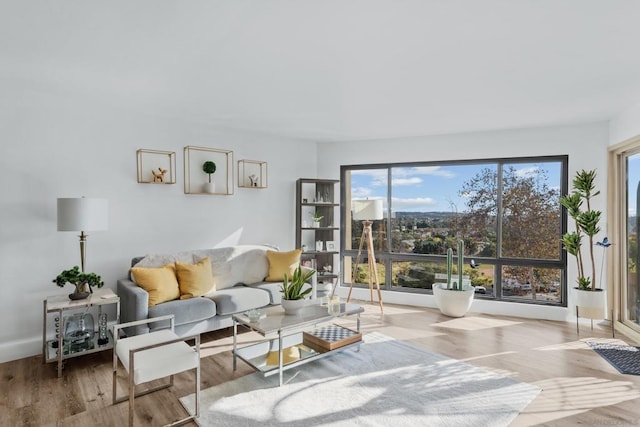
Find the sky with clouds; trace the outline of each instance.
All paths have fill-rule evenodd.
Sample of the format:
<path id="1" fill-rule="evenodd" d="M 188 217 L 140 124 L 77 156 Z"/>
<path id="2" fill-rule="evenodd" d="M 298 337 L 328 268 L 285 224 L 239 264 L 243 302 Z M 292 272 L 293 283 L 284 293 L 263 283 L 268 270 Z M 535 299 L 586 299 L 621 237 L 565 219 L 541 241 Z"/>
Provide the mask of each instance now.
<path id="1" fill-rule="evenodd" d="M 465 195 L 459 193 L 465 183 L 478 174 L 483 168 L 497 169 L 497 164 L 474 164 L 415 167 L 399 167 L 391 169 L 392 189 L 392 207 L 395 212 L 417 211 L 422 212 L 463 212 L 467 210 Z M 352 199 L 384 199 L 386 209 L 388 169 L 352 170 L 351 180 L 352 184 Z M 539 168 L 547 169 L 549 178 L 548 183 L 549 187 L 559 187 L 559 182 L 560 168 L 560 163 L 522 163 L 513 165 L 518 176 L 525 176 L 535 172 Z"/>

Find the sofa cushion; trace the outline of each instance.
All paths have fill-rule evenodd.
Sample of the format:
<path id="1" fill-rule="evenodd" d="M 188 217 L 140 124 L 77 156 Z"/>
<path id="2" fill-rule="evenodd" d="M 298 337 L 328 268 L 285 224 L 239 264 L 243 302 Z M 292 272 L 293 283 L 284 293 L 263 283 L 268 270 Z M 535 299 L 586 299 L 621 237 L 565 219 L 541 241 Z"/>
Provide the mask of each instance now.
<path id="1" fill-rule="evenodd" d="M 253 288 L 256 288 L 265 291 L 269 294 L 270 300 L 270 304 L 273 305 L 281 304 L 282 296 L 281 287 L 283 282 L 261 282 L 250 286 Z"/>
<path id="2" fill-rule="evenodd" d="M 270 298 L 270 305 L 276 305 L 281 304 L 282 298 L 282 291 L 281 293 L 282 282 L 261 282 L 250 286 L 253 288 L 256 288 L 265 291 L 269 294 Z M 303 286 L 303 290 L 311 287 L 311 284 L 305 283 Z"/>
<path id="3" fill-rule="evenodd" d="M 131 269 L 132 278 L 135 283 L 149 293 L 148 304 L 149 308 L 157 304 L 176 299 L 180 297 L 180 292 L 178 282 L 176 276 L 174 263 L 170 263 L 161 267 L 153 268 L 135 267 Z"/>
<path id="4" fill-rule="evenodd" d="M 297 249 L 287 252 L 280 252 L 268 250 L 266 252 L 267 259 L 269 264 L 268 276 L 264 280 L 268 282 L 279 282 L 283 280 L 286 273 L 290 279 L 296 268 L 300 265 L 301 249 Z"/>
<path id="5" fill-rule="evenodd" d="M 176 300 L 170 301 L 150 307 L 148 313 L 149 318 L 157 317 L 171 314 L 175 315 L 175 325 L 177 326 L 194 322 L 205 320 L 217 314 L 217 310 L 216 303 L 210 299 L 201 297 L 184 300 Z"/>
<path id="6" fill-rule="evenodd" d="M 238 286 L 231 288 L 223 289 L 207 294 L 206 298 L 209 298 L 215 302 L 216 306 L 216 311 L 218 315 L 225 315 L 243 312 L 255 308 L 263 307 L 269 305 L 270 301 L 269 293 L 262 290 L 244 286 Z"/>
<path id="7" fill-rule="evenodd" d="M 205 257 L 195 264 L 185 263 L 176 260 L 175 266 L 180 292 L 180 299 L 186 299 L 201 296 L 208 292 L 215 290 L 215 286 L 212 274 L 210 259 Z"/>

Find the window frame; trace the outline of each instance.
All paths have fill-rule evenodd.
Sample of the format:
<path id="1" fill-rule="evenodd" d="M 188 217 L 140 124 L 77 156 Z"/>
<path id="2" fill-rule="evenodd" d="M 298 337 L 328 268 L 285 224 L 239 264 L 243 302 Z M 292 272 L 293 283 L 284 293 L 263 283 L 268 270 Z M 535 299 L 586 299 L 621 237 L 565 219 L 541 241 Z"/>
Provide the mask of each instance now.
<path id="1" fill-rule="evenodd" d="M 351 192 L 350 172 L 360 170 L 387 169 L 387 195 L 386 206 L 387 212 L 391 211 L 393 190 L 392 181 L 392 168 L 439 167 L 476 164 L 481 165 L 496 164 L 498 177 L 496 245 L 497 249 L 495 258 L 473 257 L 478 263 L 494 266 L 494 291 L 492 296 L 475 295 L 480 298 L 491 301 L 499 301 L 541 305 L 567 307 L 567 252 L 561 248 L 559 260 L 501 257 L 502 235 L 502 173 L 504 165 L 523 163 L 542 163 L 555 162 L 560 164 L 560 196 L 568 194 L 568 155 L 550 155 L 546 156 L 537 156 L 428 161 L 340 165 L 340 262 L 342 274 L 342 282 L 346 284 L 345 258 L 355 259 L 359 248 L 346 249 L 346 243 L 354 237 L 346 235 L 351 229 L 351 223 L 347 224 L 347 220 L 352 221 L 346 210 Z M 559 269 L 561 282 L 560 301 L 527 300 L 502 295 L 502 270 L 504 266 L 527 266 Z M 376 252 L 376 261 L 385 266 L 385 282 L 380 288 L 387 291 L 432 294 L 431 289 L 411 288 L 401 288 L 392 286 L 392 262 L 400 261 L 442 262 L 447 258 L 442 255 L 391 252 L 391 239 L 387 239 L 384 250 Z M 566 208 L 560 205 L 560 234 L 556 237 L 559 241 L 567 231 L 568 223 Z M 386 229 L 391 230 L 391 216 L 387 214 L 385 220 Z M 363 284 L 353 284 L 353 287 L 363 287 Z M 366 254 L 365 248 L 362 255 Z"/>

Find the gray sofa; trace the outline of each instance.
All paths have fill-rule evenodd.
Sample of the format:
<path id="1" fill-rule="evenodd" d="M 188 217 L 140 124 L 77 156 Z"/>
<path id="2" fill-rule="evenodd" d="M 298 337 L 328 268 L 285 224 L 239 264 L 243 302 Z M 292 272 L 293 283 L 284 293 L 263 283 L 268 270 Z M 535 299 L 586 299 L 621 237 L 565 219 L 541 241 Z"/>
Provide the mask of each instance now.
<path id="1" fill-rule="evenodd" d="M 177 261 L 188 263 L 194 263 L 205 257 L 209 257 L 216 289 L 201 297 L 171 300 L 149 307 L 149 294 L 135 283 L 130 276 L 117 281 L 117 292 L 121 301 L 121 323 L 171 314 L 175 315 L 175 332 L 181 336 L 193 335 L 232 326 L 231 315 L 252 309 L 281 304 L 280 282 L 265 282 L 269 267 L 266 251 L 274 249 L 266 246 L 248 245 L 239 245 L 231 247 L 186 251 L 172 254 L 150 255 L 132 259 L 132 267 L 159 267 Z M 151 328 L 147 325 L 142 325 L 126 330 L 127 335 L 138 335 L 163 326 L 162 324 L 153 324 Z M 315 274 L 310 284 L 312 288 L 312 299 L 316 296 L 317 278 Z"/>

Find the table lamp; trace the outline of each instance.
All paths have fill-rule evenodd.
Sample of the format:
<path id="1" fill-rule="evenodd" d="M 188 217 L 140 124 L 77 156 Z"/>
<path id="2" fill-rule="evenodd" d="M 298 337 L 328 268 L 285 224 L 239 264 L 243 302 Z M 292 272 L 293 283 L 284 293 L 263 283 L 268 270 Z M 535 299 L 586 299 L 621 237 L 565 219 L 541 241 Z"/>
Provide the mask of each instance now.
<path id="1" fill-rule="evenodd" d="M 362 221 L 363 225 L 363 229 L 358 252 L 354 266 L 352 278 L 347 300 L 349 302 L 355 279 L 356 281 L 358 264 L 359 264 L 364 243 L 366 242 L 369 273 L 369 279 L 370 299 L 373 303 L 373 284 L 375 283 L 377 290 L 379 305 L 382 313 L 383 309 L 382 298 L 378 278 L 372 234 L 372 228 L 373 220 L 381 220 L 384 218 L 383 211 L 383 201 L 380 199 L 367 200 L 352 200 L 352 219 L 356 221 Z"/>
<path id="2" fill-rule="evenodd" d="M 82 272 L 85 272 L 86 246 L 86 240 L 87 236 L 84 231 L 99 231 L 108 229 L 108 199 L 88 198 L 83 197 L 79 198 L 57 198 L 57 231 L 80 231 L 80 242 L 81 264 Z"/>

